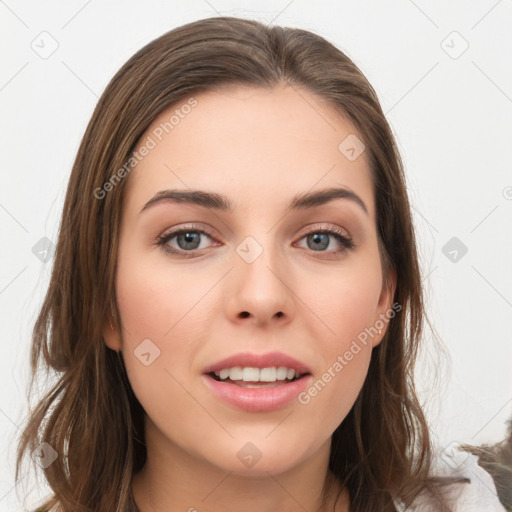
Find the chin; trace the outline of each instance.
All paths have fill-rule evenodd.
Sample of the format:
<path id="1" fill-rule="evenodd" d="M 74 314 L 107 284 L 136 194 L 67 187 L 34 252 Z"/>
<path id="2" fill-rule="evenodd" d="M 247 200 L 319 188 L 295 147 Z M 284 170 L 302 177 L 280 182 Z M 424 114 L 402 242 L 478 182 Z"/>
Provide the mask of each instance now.
<path id="1" fill-rule="evenodd" d="M 222 469 L 237 475 L 249 478 L 253 477 L 255 478 L 262 477 L 267 478 L 269 474 L 274 475 L 285 473 L 295 467 L 300 461 L 285 454 L 278 455 L 274 454 L 271 455 L 263 456 L 251 466 L 250 463 L 246 466 L 237 459 L 234 463 L 232 459 L 225 461 L 225 464 Z"/>
<path id="2" fill-rule="evenodd" d="M 268 473 L 273 474 L 279 474 L 289 471 L 306 459 L 308 454 L 305 450 L 304 439 L 293 440 L 288 437 L 289 443 L 284 442 L 283 436 L 271 440 L 263 438 L 269 433 L 265 432 L 261 438 L 241 441 L 240 438 L 231 440 L 228 446 L 222 447 L 208 457 L 211 463 L 225 471 L 243 476 L 254 477 L 268 477 Z M 312 453 L 316 451 L 313 446 L 307 451 Z"/>

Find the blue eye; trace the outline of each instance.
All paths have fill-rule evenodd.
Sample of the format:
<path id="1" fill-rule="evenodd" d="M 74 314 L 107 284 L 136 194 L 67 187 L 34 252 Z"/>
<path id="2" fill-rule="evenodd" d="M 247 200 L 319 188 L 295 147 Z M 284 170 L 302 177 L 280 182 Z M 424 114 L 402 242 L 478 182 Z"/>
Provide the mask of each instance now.
<path id="1" fill-rule="evenodd" d="M 185 256 L 186 257 L 191 257 L 195 254 L 190 253 L 198 249 L 201 241 L 201 236 L 204 236 L 210 239 L 213 239 L 206 231 L 192 227 L 187 228 L 181 228 L 157 238 L 157 243 L 166 253 Z M 169 243 L 175 237 L 178 248 L 170 246 Z"/>
<path id="2" fill-rule="evenodd" d="M 202 236 L 213 241 L 213 237 L 203 230 L 195 226 L 189 226 L 172 231 L 157 238 L 157 245 L 161 247 L 166 253 L 178 256 L 189 257 L 194 257 L 197 250 L 203 249 L 206 247 L 200 247 Z M 331 229 L 318 229 L 312 230 L 304 235 L 301 239 L 307 239 L 308 245 L 312 252 L 331 254 L 337 254 L 353 249 L 355 245 L 352 239 L 343 234 L 343 230 L 336 228 Z M 332 237 L 342 248 L 328 251 L 323 250 L 329 246 Z M 169 244 L 174 238 L 178 247 L 174 247 Z"/>
<path id="3" fill-rule="evenodd" d="M 312 250 L 315 252 L 326 252 L 322 250 L 328 247 L 330 242 L 330 238 L 333 238 L 344 248 L 333 252 L 341 252 L 352 249 L 354 245 L 353 241 L 349 238 L 343 235 L 341 231 L 335 230 L 318 230 L 308 233 L 304 238 L 312 242 L 312 246 L 308 247 L 316 247 Z"/>

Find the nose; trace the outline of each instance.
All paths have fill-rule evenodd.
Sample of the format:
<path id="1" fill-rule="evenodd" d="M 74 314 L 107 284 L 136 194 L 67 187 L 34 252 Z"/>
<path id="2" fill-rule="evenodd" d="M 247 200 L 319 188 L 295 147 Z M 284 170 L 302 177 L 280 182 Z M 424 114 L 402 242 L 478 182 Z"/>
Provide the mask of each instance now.
<path id="1" fill-rule="evenodd" d="M 227 305 L 229 318 L 235 323 L 246 322 L 252 322 L 259 327 L 278 322 L 281 326 L 291 321 L 294 313 L 293 288 L 293 279 L 283 260 L 279 258 L 276 251 L 258 244 L 261 252 L 253 261 L 254 253 L 258 248 L 254 239 L 249 240 L 246 244 L 242 243 L 238 248 L 235 258 L 235 267 L 230 273 L 229 277 L 230 281 L 229 294 Z M 244 257 L 253 250 L 253 257 Z"/>

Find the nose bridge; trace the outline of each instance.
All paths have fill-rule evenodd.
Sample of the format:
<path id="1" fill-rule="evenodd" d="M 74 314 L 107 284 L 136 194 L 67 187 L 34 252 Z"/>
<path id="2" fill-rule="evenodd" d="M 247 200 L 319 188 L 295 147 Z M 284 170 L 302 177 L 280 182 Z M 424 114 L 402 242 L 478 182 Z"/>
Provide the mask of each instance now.
<path id="1" fill-rule="evenodd" d="M 247 236 L 235 247 L 237 260 L 236 269 L 233 277 L 236 281 L 232 303 L 235 314 L 248 313 L 262 321 L 269 321 L 274 315 L 281 316 L 285 314 L 290 315 L 290 290 L 286 283 L 290 280 L 289 272 L 286 271 L 286 263 L 282 257 L 282 252 L 275 238 L 275 230 L 268 231 L 262 228 L 256 234 Z"/>

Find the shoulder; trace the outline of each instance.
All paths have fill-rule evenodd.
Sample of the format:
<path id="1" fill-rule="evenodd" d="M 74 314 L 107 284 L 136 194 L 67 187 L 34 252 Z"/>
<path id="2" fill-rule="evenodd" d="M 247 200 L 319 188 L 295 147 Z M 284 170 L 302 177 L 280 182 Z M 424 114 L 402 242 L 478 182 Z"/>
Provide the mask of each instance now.
<path id="1" fill-rule="evenodd" d="M 478 465 L 478 457 L 461 449 L 459 443 L 453 443 L 443 450 L 436 449 L 433 455 L 432 476 L 447 477 L 458 477 L 467 479 L 466 483 L 456 483 L 448 485 L 443 492 L 447 500 L 451 505 L 453 512 L 506 512 L 498 497 L 494 482 L 490 474 Z M 411 507 L 406 508 L 399 503 L 395 503 L 399 512 L 435 512 L 430 499 L 420 495 Z"/>

